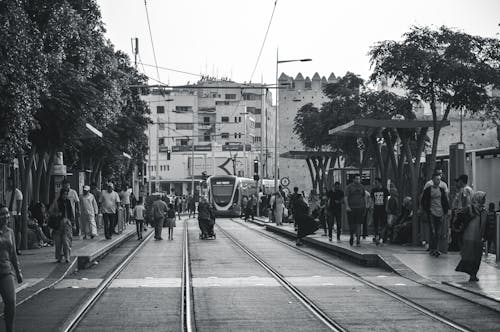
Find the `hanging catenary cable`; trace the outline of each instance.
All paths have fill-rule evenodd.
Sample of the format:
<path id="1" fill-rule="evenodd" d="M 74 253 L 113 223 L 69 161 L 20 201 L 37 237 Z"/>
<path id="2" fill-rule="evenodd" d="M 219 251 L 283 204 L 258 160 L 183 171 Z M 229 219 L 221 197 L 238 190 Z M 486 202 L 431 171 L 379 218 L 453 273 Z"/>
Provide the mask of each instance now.
<path id="1" fill-rule="evenodd" d="M 253 77 L 258 65 L 264 46 L 268 35 L 275 11 L 277 3 L 277 0 L 274 3 L 273 9 L 272 12 L 267 28 L 261 47 L 259 53 L 254 67 L 249 81 L 250 82 L 252 81 Z"/>
<path id="2" fill-rule="evenodd" d="M 197 74 L 189 72 L 176 69 L 169 68 L 165 67 L 152 65 L 146 64 L 141 64 L 144 66 L 152 67 L 156 67 L 156 68 L 174 72 L 181 73 L 185 74 L 199 77 L 203 77 L 203 75 L 199 74 Z"/>
<path id="3" fill-rule="evenodd" d="M 157 76 L 157 79 L 161 81 L 160 76 L 158 68 L 156 55 L 154 45 L 152 31 L 150 23 L 149 15 L 147 5 L 147 0 L 144 0 L 146 15 L 148 27 L 150 38 L 153 54 L 153 56 L 155 64 Z"/>

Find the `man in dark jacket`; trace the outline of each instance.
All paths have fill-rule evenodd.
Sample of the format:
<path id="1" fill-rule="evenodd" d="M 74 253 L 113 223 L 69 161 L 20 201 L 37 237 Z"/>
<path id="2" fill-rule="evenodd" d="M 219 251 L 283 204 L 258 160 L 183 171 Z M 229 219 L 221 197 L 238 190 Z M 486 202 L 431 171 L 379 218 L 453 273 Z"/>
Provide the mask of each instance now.
<path id="1" fill-rule="evenodd" d="M 424 210 L 428 216 L 430 231 L 430 244 L 429 242 L 430 255 L 437 257 L 441 254 L 437 248 L 438 242 L 443 222 L 443 217 L 447 215 L 449 211 L 449 203 L 446 192 L 440 185 L 440 176 L 438 173 L 434 173 L 432 177 L 433 184 L 424 190 L 421 203 Z"/>

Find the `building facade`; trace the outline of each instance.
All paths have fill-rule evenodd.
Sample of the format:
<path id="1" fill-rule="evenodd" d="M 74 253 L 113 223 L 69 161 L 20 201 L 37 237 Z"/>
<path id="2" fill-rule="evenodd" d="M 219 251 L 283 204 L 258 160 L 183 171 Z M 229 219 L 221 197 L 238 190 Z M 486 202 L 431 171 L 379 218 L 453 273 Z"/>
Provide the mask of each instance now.
<path id="1" fill-rule="evenodd" d="M 302 74 L 298 73 L 295 78 L 282 73 L 279 79 L 279 85 L 286 87 L 279 90 L 278 96 L 279 102 L 278 110 L 279 118 L 279 143 L 278 147 L 280 155 L 289 151 L 305 151 L 306 149 L 299 140 L 298 136 L 293 133 L 294 119 L 299 109 L 306 104 L 311 103 L 316 107 L 320 108 L 323 102 L 327 102 L 327 98 L 323 93 L 323 85 L 337 81 L 335 76 L 332 72 L 329 77 L 321 77 L 317 72 L 313 75 L 312 79 L 308 77 L 304 78 Z M 279 174 L 280 178 L 288 177 L 290 181 L 289 188 L 290 192 L 295 186 L 299 187 L 300 191 L 304 190 L 307 194 L 312 188 L 312 184 L 307 165 L 305 160 L 285 158 L 279 157 Z"/>
<path id="2" fill-rule="evenodd" d="M 260 177 L 272 178 L 274 166 L 271 152 L 274 146 L 274 109 L 271 92 L 261 84 L 242 84 L 223 79 L 204 78 L 195 84 L 173 89 L 157 88 L 152 90 L 142 98 L 150 105 L 152 124 L 148 125 L 149 152 L 146 162 L 145 178 L 151 185 L 151 191 L 170 192 L 175 189 L 176 194 L 186 194 L 191 192 L 192 181 L 196 185 L 204 175 L 233 174 L 246 177 L 254 177 L 254 162 L 258 161 Z"/>

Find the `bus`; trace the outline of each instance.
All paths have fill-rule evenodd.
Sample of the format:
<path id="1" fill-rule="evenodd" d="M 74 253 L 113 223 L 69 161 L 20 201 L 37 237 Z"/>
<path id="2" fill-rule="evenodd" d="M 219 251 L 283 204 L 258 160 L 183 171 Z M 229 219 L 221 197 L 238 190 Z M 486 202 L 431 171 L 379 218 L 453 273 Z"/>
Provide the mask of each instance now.
<path id="1" fill-rule="evenodd" d="M 244 178 L 231 175 L 217 175 L 209 177 L 207 180 L 208 191 L 208 201 L 215 207 L 217 216 L 240 216 L 242 212 L 241 202 L 243 197 L 249 197 L 254 194 L 258 198 L 258 184 L 255 180 L 248 178 Z M 274 187 L 274 182 L 271 186 L 271 180 L 262 180 L 260 183 L 263 187 L 265 194 L 272 191 Z"/>

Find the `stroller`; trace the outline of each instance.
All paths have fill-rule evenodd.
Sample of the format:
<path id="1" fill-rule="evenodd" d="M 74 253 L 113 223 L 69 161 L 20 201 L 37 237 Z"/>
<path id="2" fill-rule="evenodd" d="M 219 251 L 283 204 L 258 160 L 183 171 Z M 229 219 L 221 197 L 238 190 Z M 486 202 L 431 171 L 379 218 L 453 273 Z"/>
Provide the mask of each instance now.
<path id="1" fill-rule="evenodd" d="M 215 219 L 199 219 L 199 225 L 201 233 L 200 232 L 199 238 L 202 239 L 216 239 L 216 235 L 214 231 Z"/>

